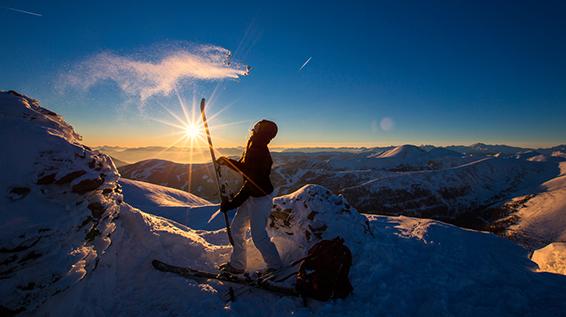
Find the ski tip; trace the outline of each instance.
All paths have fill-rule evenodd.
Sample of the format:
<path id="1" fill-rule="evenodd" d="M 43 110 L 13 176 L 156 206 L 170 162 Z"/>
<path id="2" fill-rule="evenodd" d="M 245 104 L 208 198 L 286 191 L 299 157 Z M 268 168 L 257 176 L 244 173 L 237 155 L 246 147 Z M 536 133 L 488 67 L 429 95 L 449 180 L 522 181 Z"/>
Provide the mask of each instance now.
<path id="1" fill-rule="evenodd" d="M 200 107 L 202 111 L 205 107 L 205 98 L 202 98 L 201 100 Z"/>

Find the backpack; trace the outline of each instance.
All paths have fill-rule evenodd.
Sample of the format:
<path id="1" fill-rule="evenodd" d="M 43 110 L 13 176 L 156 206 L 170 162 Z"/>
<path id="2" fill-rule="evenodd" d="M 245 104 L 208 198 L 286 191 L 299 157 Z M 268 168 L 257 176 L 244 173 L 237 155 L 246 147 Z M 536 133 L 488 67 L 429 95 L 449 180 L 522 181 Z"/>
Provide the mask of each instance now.
<path id="1" fill-rule="evenodd" d="M 342 238 L 338 237 L 332 240 L 323 240 L 317 243 L 309 249 L 308 253 L 301 265 L 297 274 L 295 289 L 304 297 L 312 298 L 323 301 L 336 298 L 343 298 L 349 295 L 353 289 L 348 277 L 349 272 L 352 261 L 351 251 L 345 246 Z"/>

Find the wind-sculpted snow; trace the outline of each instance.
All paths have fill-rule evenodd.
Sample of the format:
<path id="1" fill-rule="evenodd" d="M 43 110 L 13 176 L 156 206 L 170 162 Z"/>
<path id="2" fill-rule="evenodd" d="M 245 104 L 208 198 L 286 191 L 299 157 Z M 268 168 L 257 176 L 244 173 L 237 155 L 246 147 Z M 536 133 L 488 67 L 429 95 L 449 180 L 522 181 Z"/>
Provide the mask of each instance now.
<path id="1" fill-rule="evenodd" d="M 3 149 L 0 155 L 1 172 L 0 185 L 0 276 L 2 283 L 0 289 L 0 308 L 7 313 L 32 310 L 56 294 L 64 291 L 84 278 L 94 270 L 101 256 L 111 243 L 111 235 L 115 228 L 114 221 L 121 198 L 116 182 L 118 175 L 113 163 L 107 156 L 93 151 L 79 143 L 80 137 L 60 116 L 39 106 L 39 102 L 13 92 L 0 92 L 0 141 Z"/>

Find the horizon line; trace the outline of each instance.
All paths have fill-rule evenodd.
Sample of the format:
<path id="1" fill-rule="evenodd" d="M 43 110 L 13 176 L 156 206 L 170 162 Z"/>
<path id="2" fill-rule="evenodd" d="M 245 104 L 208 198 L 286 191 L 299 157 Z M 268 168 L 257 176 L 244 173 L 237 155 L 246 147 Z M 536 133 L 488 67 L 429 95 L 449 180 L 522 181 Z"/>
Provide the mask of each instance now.
<path id="1" fill-rule="evenodd" d="M 456 144 L 440 145 L 432 143 L 423 143 L 418 145 L 411 143 L 380 145 L 322 145 L 275 145 L 268 146 L 272 149 L 352 149 L 373 148 L 396 147 L 406 145 L 411 145 L 419 147 L 428 146 L 440 147 L 461 146 L 485 145 L 490 146 L 502 146 L 515 147 L 529 149 L 546 149 L 561 146 L 566 146 L 566 142 L 562 143 L 555 143 L 552 145 L 520 145 L 500 143 L 494 143 L 474 142 L 476 143 L 464 144 Z M 174 149 L 175 148 L 181 149 L 190 148 L 189 146 L 176 146 L 170 147 L 162 145 L 147 145 L 137 146 L 111 145 L 106 144 L 102 145 L 87 145 L 93 148 L 111 147 L 131 149 L 132 148 L 152 148 L 150 147 Z M 235 145 L 233 146 L 219 146 L 215 148 L 244 148 L 240 145 Z M 197 148 L 208 149 L 208 146 L 193 146 L 192 148 Z"/>

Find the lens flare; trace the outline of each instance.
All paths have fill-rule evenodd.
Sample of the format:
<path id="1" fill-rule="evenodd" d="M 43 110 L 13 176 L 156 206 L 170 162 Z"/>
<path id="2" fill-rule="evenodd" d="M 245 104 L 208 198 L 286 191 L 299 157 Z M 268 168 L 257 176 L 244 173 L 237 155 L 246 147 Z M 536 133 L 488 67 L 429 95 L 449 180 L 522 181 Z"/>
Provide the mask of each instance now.
<path id="1" fill-rule="evenodd" d="M 190 122 L 186 125 L 185 130 L 185 137 L 192 140 L 196 139 L 202 136 L 203 134 L 202 127 L 196 123 Z"/>

